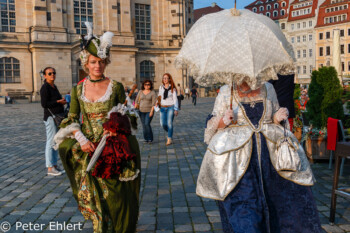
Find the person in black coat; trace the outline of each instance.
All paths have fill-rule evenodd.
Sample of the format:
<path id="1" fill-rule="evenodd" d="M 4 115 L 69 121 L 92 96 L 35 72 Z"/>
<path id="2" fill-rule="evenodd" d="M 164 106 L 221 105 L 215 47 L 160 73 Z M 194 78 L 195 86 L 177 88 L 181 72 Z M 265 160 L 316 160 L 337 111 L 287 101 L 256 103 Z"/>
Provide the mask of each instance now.
<path id="1" fill-rule="evenodd" d="M 294 95 L 294 90 L 295 86 L 294 81 L 295 74 L 287 75 L 282 75 L 278 74 L 278 80 L 270 80 L 269 82 L 273 85 L 276 92 L 280 107 L 284 107 L 288 109 L 289 113 L 289 118 L 288 118 L 290 125 L 290 130 L 292 130 L 293 126 L 293 119 L 295 116 L 295 111 L 293 95 Z"/>
<path id="2" fill-rule="evenodd" d="M 51 67 L 46 67 L 43 72 L 45 79 L 43 84 L 40 90 L 41 100 L 41 104 L 44 109 L 44 120 L 46 131 L 46 136 L 47 136 L 45 153 L 46 165 L 48 169 L 48 175 L 58 176 L 65 172 L 59 168 L 58 168 L 57 164 L 58 152 L 52 148 L 53 143 L 53 139 L 58 130 L 53 118 L 53 115 L 64 113 L 64 105 L 66 104 L 66 100 L 62 97 L 57 87 L 54 83 L 56 78 L 56 73 L 55 69 Z"/>

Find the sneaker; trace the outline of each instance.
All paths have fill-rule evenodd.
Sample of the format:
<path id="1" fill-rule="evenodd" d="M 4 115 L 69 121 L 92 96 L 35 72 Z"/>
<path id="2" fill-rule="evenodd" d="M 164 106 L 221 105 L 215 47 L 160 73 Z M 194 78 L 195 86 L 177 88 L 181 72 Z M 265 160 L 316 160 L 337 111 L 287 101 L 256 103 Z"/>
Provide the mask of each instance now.
<path id="1" fill-rule="evenodd" d="M 57 166 L 55 167 L 57 171 L 61 172 L 62 174 L 65 173 L 65 170 L 60 168 L 60 167 Z"/>
<path id="2" fill-rule="evenodd" d="M 49 172 L 46 174 L 54 176 L 58 176 L 62 175 L 62 172 L 58 171 L 55 167 L 52 167 L 51 171 L 47 171 Z"/>

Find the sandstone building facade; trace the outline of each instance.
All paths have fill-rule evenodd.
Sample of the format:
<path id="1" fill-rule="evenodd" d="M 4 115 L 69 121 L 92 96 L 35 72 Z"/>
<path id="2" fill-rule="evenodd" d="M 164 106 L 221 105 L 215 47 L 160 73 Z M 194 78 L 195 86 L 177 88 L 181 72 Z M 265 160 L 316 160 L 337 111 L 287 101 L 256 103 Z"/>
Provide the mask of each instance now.
<path id="1" fill-rule="evenodd" d="M 333 40 L 334 30 L 339 30 L 340 36 L 340 50 L 341 58 L 342 74 L 349 76 L 350 74 L 350 0 L 326 0 L 320 7 L 317 23 L 315 30 L 316 36 L 316 46 L 317 50 L 316 65 L 317 68 L 324 66 L 328 66 L 333 65 Z"/>
<path id="2" fill-rule="evenodd" d="M 34 100 L 39 99 L 38 93 L 43 82 L 40 71 L 49 65 L 57 69 L 57 78 L 55 82 L 62 94 L 68 92 L 72 86 L 85 76 L 79 60 L 80 45 L 79 40 L 79 35 L 86 32 L 83 22 L 88 21 L 93 22 L 95 35 L 101 36 L 105 31 L 111 31 L 115 34 L 111 51 L 111 57 L 112 63 L 106 68 L 106 76 L 119 81 L 128 86 L 141 82 L 145 79 L 154 80 L 156 90 L 161 83 L 162 74 L 168 72 L 172 74 L 176 82 L 185 87 L 188 83 L 188 78 L 185 70 L 177 70 L 174 66 L 174 59 L 180 50 L 184 37 L 193 23 L 193 0 L 188 0 L 0 0 L 0 95 L 19 90 L 23 92 L 30 93 Z"/>

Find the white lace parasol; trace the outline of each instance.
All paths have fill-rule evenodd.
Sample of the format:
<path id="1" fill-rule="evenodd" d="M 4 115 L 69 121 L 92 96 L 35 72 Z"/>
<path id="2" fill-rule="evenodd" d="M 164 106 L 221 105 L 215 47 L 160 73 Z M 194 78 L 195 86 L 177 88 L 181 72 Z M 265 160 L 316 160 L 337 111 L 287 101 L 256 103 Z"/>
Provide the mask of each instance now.
<path id="1" fill-rule="evenodd" d="M 254 13 L 248 10 L 243 10 L 229 9 L 201 17 L 193 26 L 186 37 L 183 45 L 178 56 L 176 57 L 175 64 L 177 68 L 190 68 L 190 75 L 194 76 L 196 83 L 204 86 L 208 86 L 218 82 L 227 83 L 234 81 L 240 84 L 245 80 L 253 90 L 258 88 L 262 83 L 271 79 L 278 79 L 277 74 L 286 74 L 294 71 L 294 54 L 292 46 L 287 40 L 277 24 L 268 17 Z"/>

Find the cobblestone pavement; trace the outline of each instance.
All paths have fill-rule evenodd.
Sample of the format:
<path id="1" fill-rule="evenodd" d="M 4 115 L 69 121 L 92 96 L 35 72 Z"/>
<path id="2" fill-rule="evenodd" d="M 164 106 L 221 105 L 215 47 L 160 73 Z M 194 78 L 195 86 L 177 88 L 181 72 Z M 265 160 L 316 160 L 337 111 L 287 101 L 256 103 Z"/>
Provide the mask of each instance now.
<path id="1" fill-rule="evenodd" d="M 206 117 L 212 109 L 214 99 L 199 99 L 196 108 L 191 105 L 189 100 L 183 101 L 183 108 L 179 116 L 175 118 L 174 144 L 168 147 L 164 146 L 166 135 L 159 125 L 159 114 L 155 116 L 152 123 L 155 141 L 152 145 L 140 143 L 142 162 L 142 181 L 140 215 L 137 230 L 141 232 L 221 232 L 221 224 L 217 206 L 214 201 L 198 197 L 195 193 L 195 185 L 200 166 L 206 147 L 203 141 L 203 130 Z M 12 226 L 10 232 L 24 232 L 23 226 L 16 229 L 16 223 L 38 223 L 43 224 L 43 230 L 37 229 L 36 232 L 50 232 L 48 222 L 71 223 L 82 224 L 82 231 L 76 230 L 72 232 L 92 232 L 92 222 L 84 220 L 77 208 L 66 176 L 54 177 L 47 177 L 44 158 L 45 131 L 42 119 L 43 112 L 39 104 L 0 105 L 0 224 L 7 220 Z M 336 225 L 332 226 L 328 225 L 328 221 L 332 181 L 332 171 L 327 169 L 327 164 L 316 164 L 312 166 L 318 182 L 313 188 L 323 228 L 328 232 L 350 232 L 350 202 L 339 197 L 337 206 Z M 345 175 L 341 177 L 340 184 L 350 186 L 350 167 L 348 163 L 345 168 Z M 141 130 L 137 137 L 141 140 Z M 51 227 L 59 227 L 57 224 Z"/>

